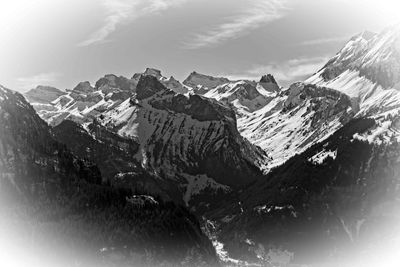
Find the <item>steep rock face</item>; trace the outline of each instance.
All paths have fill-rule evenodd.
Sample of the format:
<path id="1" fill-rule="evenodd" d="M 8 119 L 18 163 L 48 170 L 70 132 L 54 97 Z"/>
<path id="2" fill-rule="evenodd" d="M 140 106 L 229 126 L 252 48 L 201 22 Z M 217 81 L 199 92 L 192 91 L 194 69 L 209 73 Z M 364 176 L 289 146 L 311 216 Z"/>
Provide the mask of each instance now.
<path id="1" fill-rule="evenodd" d="M 76 85 L 72 91 L 77 94 L 89 94 L 93 92 L 94 92 L 94 88 L 91 86 L 90 82 L 86 81 L 85 82 L 81 82 Z"/>
<path id="2" fill-rule="evenodd" d="M 150 75 L 148 76 L 143 76 L 146 78 L 141 78 L 138 83 L 136 93 L 136 97 L 138 100 L 142 100 L 151 96 L 152 96 L 158 92 L 166 90 L 165 86 L 161 84 L 155 76 Z"/>
<path id="3" fill-rule="evenodd" d="M 306 82 L 338 90 L 346 94 L 356 101 L 360 107 L 359 116 L 379 114 L 391 110 L 398 110 L 400 103 L 399 83 L 400 79 L 399 71 L 400 67 L 400 27 L 398 26 L 386 29 L 378 34 L 365 33 L 357 35 L 350 40 L 335 57 L 334 57 L 319 71 L 307 80 Z"/>
<path id="4" fill-rule="evenodd" d="M 268 74 L 267 75 L 263 75 L 260 80 L 260 83 L 270 83 L 277 84 L 277 83 L 274 77 L 272 76 L 274 75 Z"/>
<path id="5" fill-rule="evenodd" d="M 280 88 L 273 75 L 271 74 L 266 74 L 268 75 L 263 75 L 259 82 L 259 83 L 263 88 L 269 92 L 276 92 L 280 90 Z"/>
<path id="6" fill-rule="evenodd" d="M 400 204 L 398 200 L 400 178 L 398 124 L 393 122 L 386 126 L 385 119 L 378 121 L 371 119 L 357 119 L 349 123 L 320 144 L 316 144 L 301 154 L 295 156 L 279 167 L 270 172 L 265 179 L 257 181 L 243 192 L 239 203 L 225 208 L 229 222 L 220 217 L 215 221 L 221 228 L 220 241 L 224 243 L 231 257 L 242 259 L 252 262 L 265 262 L 272 253 L 279 253 L 290 262 L 300 264 L 330 263 L 334 264 L 379 261 L 380 244 L 387 244 L 389 250 L 393 234 L 399 231 L 399 216 Z M 384 126 L 393 133 L 387 137 L 379 129 Z M 400 119 L 397 115 L 394 122 Z"/>
<path id="7" fill-rule="evenodd" d="M 188 93 L 190 89 L 190 88 L 184 85 L 173 77 L 172 75 L 170 78 L 165 78 L 161 79 L 161 82 L 169 89 L 177 93 L 184 94 Z"/>
<path id="8" fill-rule="evenodd" d="M 241 137 L 236 128 L 235 112 L 216 101 L 207 99 L 196 95 L 186 96 L 175 93 L 167 89 L 152 76 L 142 76 L 137 88 L 139 98 L 128 99 L 112 110 L 104 113 L 100 122 L 105 126 L 121 135 L 135 139 L 140 145 L 139 151 L 134 157 L 141 163 L 143 168 L 158 176 L 169 178 L 182 187 L 185 192 L 185 202 L 190 201 L 192 195 L 197 195 L 205 189 L 229 191 L 229 187 L 235 188 L 245 184 L 259 177 L 260 173 L 257 167 L 266 159 L 265 153 Z"/>
<path id="9" fill-rule="evenodd" d="M 195 94 L 200 94 L 200 95 L 205 93 L 209 90 L 226 83 L 229 83 L 230 81 L 229 79 L 221 77 L 215 77 L 202 74 L 196 72 L 192 72 L 183 82 L 183 84 L 192 88 L 193 88 Z"/>

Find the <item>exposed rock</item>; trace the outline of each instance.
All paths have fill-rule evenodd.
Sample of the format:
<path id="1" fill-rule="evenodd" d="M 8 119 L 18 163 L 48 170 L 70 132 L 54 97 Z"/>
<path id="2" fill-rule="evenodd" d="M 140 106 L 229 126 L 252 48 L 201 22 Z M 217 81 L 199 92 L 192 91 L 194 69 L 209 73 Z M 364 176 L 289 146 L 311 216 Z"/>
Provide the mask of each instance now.
<path id="1" fill-rule="evenodd" d="M 85 82 L 81 82 L 71 91 L 78 94 L 88 94 L 94 92 L 94 88 L 91 86 L 90 82 L 86 81 Z"/>
<path id="2" fill-rule="evenodd" d="M 263 75 L 260 80 L 259 82 L 262 83 L 272 83 L 277 84 L 277 83 L 273 75 L 269 74 L 265 75 Z"/>
<path id="3" fill-rule="evenodd" d="M 194 71 L 183 81 L 183 84 L 193 88 L 194 92 L 198 94 L 201 94 L 220 85 L 230 82 L 230 80 L 226 78 L 220 77 L 215 77 L 202 74 L 198 73 Z"/>
<path id="4" fill-rule="evenodd" d="M 137 85 L 136 92 L 136 97 L 139 101 L 140 100 L 147 98 L 153 95 L 158 92 L 167 90 L 167 89 L 155 76 L 149 75 L 142 75 Z"/>

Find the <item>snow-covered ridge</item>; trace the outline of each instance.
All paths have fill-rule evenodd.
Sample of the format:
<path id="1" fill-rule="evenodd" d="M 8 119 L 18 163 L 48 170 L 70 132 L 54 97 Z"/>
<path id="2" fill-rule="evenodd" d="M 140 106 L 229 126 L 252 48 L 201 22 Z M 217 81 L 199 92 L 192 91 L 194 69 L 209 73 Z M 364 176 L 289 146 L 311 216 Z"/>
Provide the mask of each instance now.
<path id="1" fill-rule="evenodd" d="M 334 89 L 345 93 L 358 103 L 360 110 L 358 116 L 375 115 L 393 109 L 398 109 L 400 106 L 400 86 L 400 26 L 394 26 L 386 29 L 378 34 L 361 34 L 354 37 L 318 72 L 305 81 L 307 82 Z"/>
<path id="2" fill-rule="evenodd" d="M 314 163 L 312 164 L 318 165 L 322 164 L 329 158 L 335 160 L 337 155 L 337 150 L 335 151 L 329 151 L 323 150 L 321 151 L 310 158 L 309 157 L 309 162 Z"/>
<path id="3" fill-rule="evenodd" d="M 315 143 L 325 139 L 347 122 L 355 115 L 350 99 L 346 96 L 334 90 L 301 83 L 296 83 L 273 99 L 264 107 L 254 112 L 248 116 L 244 116 L 238 119 L 238 127 L 241 134 L 253 143 L 263 148 L 273 159 L 263 166 L 266 171 L 281 164 L 297 153 L 300 153 Z"/>
<path id="4" fill-rule="evenodd" d="M 265 90 L 262 86 L 254 82 L 244 81 L 233 82 L 220 85 L 213 89 L 208 90 L 204 95 L 205 97 L 212 98 L 227 104 L 232 104 L 235 108 L 238 116 L 240 117 L 246 115 L 255 111 L 261 108 L 267 104 L 273 98 L 277 96 L 278 92 L 269 92 Z"/>
<path id="5" fill-rule="evenodd" d="M 71 90 L 64 92 L 52 87 L 39 86 L 31 90 L 25 95 L 38 113 L 40 117 L 53 126 L 57 125 L 66 119 L 81 123 L 85 123 L 89 122 L 99 114 L 108 110 L 119 104 L 132 96 L 136 91 L 136 87 L 141 76 L 146 75 L 154 76 L 163 84 L 170 89 L 180 93 L 187 93 L 190 89 L 172 77 L 168 78 L 162 76 L 161 71 L 152 68 L 148 68 L 142 73 L 137 73 L 130 79 L 112 74 L 108 74 L 98 80 L 93 87 L 88 81 L 78 83 L 76 87 Z"/>

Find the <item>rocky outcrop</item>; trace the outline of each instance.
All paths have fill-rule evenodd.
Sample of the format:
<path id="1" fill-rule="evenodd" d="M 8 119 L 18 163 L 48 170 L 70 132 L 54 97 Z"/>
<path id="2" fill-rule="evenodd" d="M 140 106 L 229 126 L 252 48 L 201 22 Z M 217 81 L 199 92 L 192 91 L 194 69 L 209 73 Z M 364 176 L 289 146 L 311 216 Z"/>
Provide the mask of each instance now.
<path id="1" fill-rule="evenodd" d="M 273 75 L 271 74 L 266 74 L 268 75 L 263 75 L 260 80 L 259 83 L 263 88 L 269 92 L 277 92 L 281 89 L 280 88 Z"/>
<path id="2" fill-rule="evenodd" d="M 140 79 L 137 86 L 136 91 L 136 99 L 141 100 L 142 100 L 151 96 L 159 92 L 167 90 L 167 88 L 160 82 L 158 80 L 155 76 L 149 75 L 142 75 Z"/>
<path id="3" fill-rule="evenodd" d="M 72 91 L 73 92 L 77 94 L 89 94 L 94 92 L 94 88 L 91 86 L 90 82 L 86 81 L 85 82 L 81 82 L 76 85 Z"/>
<path id="4" fill-rule="evenodd" d="M 260 80 L 259 82 L 262 83 L 272 83 L 277 84 L 277 83 L 274 77 L 272 76 L 274 75 L 268 74 L 267 75 L 263 75 Z"/>

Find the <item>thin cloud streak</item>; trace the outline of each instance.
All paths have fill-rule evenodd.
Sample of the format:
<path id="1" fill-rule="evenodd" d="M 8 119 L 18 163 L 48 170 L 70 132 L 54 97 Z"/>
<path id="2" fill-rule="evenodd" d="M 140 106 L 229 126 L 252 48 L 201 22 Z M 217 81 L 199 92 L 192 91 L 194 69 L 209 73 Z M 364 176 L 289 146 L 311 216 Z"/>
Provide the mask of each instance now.
<path id="1" fill-rule="evenodd" d="M 252 1 L 256 3 L 252 5 L 250 9 L 241 14 L 232 18 L 227 18 L 228 22 L 218 25 L 213 28 L 200 33 L 194 34 L 189 41 L 183 42 L 183 48 L 190 49 L 196 49 L 210 46 L 214 46 L 229 40 L 241 37 L 245 34 L 268 23 L 278 19 L 284 16 L 288 10 L 287 4 L 287 0 L 260 0 L 258 1 Z"/>
<path id="2" fill-rule="evenodd" d="M 46 85 L 53 84 L 58 78 L 62 76 L 62 74 L 57 72 L 48 72 L 44 73 L 41 73 L 26 77 L 21 77 L 17 79 L 17 82 L 19 86 L 19 89 L 21 89 L 24 91 L 31 89 L 39 85 Z"/>
<path id="3" fill-rule="evenodd" d="M 108 39 L 109 35 L 116 31 L 118 26 L 130 23 L 142 16 L 151 14 L 155 14 L 159 12 L 184 3 L 188 0 L 103 0 L 102 5 L 107 13 L 104 25 L 99 29 L 90 35 L 89 38 L 76 45 L 81 47 L 110 42 Z"/>
<path id="4" fill-rule="evenodd" d="M 343 36 L 341 37 L 327 38 L 323 38 L 319 39 L 309 40 L 299 43 L 300 46 L 320 45 L 324 44 L 333 43 L 344 42 L 349 40 L 351 38 L 347 36 Z"/>
<path id="5" fill-rule="evenodd" d="M 322 56 L 320 57 L 300 58 L 292 59 L 282 62 L 273 62 L 269 64 L 265 65 L 257 65 L 253 67 L 242 73 L 234 73 L 226 75 L 229 78 L 235 80 L 240 79 L 259 80 L 262 75 L 269 73 L 275 76 L 276 80 L 286 86 L 294 82 L 303 80 L 307 77 L 312 75 L 315 71 L 319 69 L 328 61 L 329 57 L 327 56 Z"/>

